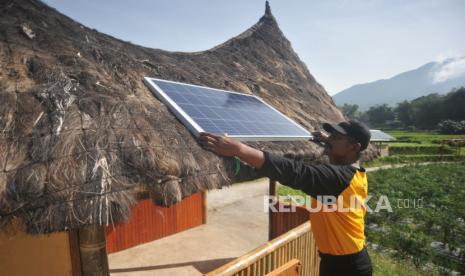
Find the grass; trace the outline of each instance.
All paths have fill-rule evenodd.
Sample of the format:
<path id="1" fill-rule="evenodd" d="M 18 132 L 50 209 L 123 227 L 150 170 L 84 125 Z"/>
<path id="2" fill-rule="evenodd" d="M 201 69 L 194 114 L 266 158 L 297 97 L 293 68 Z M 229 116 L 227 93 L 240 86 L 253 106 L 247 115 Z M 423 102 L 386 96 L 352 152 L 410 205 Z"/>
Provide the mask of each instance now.
<path id="1" fill-rule="evenodd" d="M 463 155 L 459 158 L 456 158 L 455 155 L 425 155 L 418 154 L 414 155 L 394 155 L 383 157 L 370 161 L 362 162 L 362 166 L 367 167 L 376 167 L 385 165 L 398 164 L 413 164 L 427 162 L 450 162 L 465 161 L 465 155 Z"/>
<path id="2" fill-rule="evenodd" d="M 465 135 L 457 135 L 441 134 L 436 132 L 430 131 L 384 131 L 387 133 L 395 137 L 398 141 L 392 143 L 393 146 L 402 145 L 406 145 L 402 141 L 408 142 L 412 144 L 431 145 L 437 145 L 441 140 L 446 139 L 456 139 L 460 138 L 465 139 Z"/>
<path id="3" fill-rule="evenodd" d="M 304 196 L 307 195 L 303 192 L 299 190 L 293 189 L 287 186 L 281 185 L 279 185 L 278 194 L 283 196 L 292 195 Z"/>
<path id="4" fill-rule="evenodd" d="M 392 213 L 387 211 L 368 213 L 366 217 L 367 228 L 366 233 L 368 241 L 396 250 L 400 259 L 410 258 L 419 267 L 428 263 L 437 266 L 463 272 L 463 260 L 456 259 L 451 253 L 432 248 L 430 244 L 439 242 L 447 245 L 448 248 L 462 252 L 465 248 L 465 224 L 463 220 L 465 216 L 465 210 L 462 203 L 465 196 L 465 162 L 459 162 L 448 164 L 434 164 L 422 166 L 407 166 L 402 168 L 381 170 L 370 173 L 368 177 L 369 185 L 369 192 L 372 197 L 368 205 L 374 209 L 376 203 L 381 196 L 387 197 L 392 207 Z"/>
<path id="5" fill-rule="evenodd" d="M 397 139 L 395 142 L 388 142 L 390 155 L 389 156 L 366 162 L 363 162 L 363 166 L 368 167 L 380 166 L 384 165 L 429 162 L 449 162 L 465 160 L 465 147 L 460 148 L 462 157 L 459 159 L 455 159 L 455 148 L 447 145 L 442 146 L 440 141 L 447 139 L 465 139 L 465 135 L 448 135 L 430 131 L 397 131 L 385 131 Z"/>
<path id="6" fill-rule="evenodd" d="M 441 145 L 441 140 L 454 139 L 465 139 L 465 135 L 441 134 L 436 132 L 430 131 L 387 131 L 385 132 L 395 137 L 397 140 L 388 144 L 390 148 L 394 148 L 401 147 L 399 148 L 410 147 L 437 147 Z M 462 147 L 461 152 L 465 154 L 465 148 Z M 455 150 L 454 148 L 451 149 Z"/>
<path id="7" fill-rule="evenodd" d="M 422 271 L 418 269 L 411 263 L 407 261 L 400 261 L 395 259 L 391 257 L 386 254 L 371 250 L 369 252 L 370 258 L 372 262 L 373 268 L 373 275 L 378 276 L 396 276 L 400 275 L 409 276 L 416 276 L 423 275 Z"/>
<path id="8" fill-rule="evenodd" d="M 451 147 L 448 145 L 417 145 L 413 146 L 410 144 L 405 144 L 407 145 L 398 146 L 394 146 L 390 145 L 389 148 L 389 154 L 392 155 L 405 155 L 426 154 L 437 155 L 454 154 L 455 152 L 455 148 Z"/>

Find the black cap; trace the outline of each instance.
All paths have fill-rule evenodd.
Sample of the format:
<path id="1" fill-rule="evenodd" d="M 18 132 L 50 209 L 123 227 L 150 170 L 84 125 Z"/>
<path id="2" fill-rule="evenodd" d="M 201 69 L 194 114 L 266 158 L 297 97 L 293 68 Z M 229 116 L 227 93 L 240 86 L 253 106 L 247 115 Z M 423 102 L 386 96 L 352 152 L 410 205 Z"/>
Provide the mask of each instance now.
<path id="1" fill-rule="evenodd" d="M 360 122 L 353 120 L 351 120 L 346 122 L 342 122 L 338 124 L 324 123 L 323 128 L 324 130 L 330 133 L 335 131 L 341 134 L 348 136 L 352 138 L 361 144 L 361 151 L 366 149 L 370 141 L 371 135 L 369 130 L 366 125 Z"/>

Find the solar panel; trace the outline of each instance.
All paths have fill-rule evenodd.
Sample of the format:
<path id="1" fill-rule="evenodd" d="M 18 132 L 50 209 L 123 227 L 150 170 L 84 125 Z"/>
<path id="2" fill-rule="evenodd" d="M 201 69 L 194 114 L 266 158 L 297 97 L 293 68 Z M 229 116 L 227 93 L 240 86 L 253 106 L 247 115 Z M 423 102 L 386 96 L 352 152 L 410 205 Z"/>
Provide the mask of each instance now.
<path id="1" fill-rule="evenodd" d="M 392 136 L 380 130 L 372 129 L 371 131 L 370 129 L 371 137 L 370 141 L 377 142 L 388 141 L 392 141 L 396 139 Z"/>
<path id="2" fill-rule="evenodd" d="M 198 138 L 199 132 L 208 132 L 218 134 L 226 133 L 230 136 L 239 140 L 250 141 L 307 140 L 312 137 L 310 133 L 299 125 L 256 96 L 229 91 L 194 85 L 152 78 L 145 77 L 144 81 L 157 98 L 164 102 L 180 121 Z"/>

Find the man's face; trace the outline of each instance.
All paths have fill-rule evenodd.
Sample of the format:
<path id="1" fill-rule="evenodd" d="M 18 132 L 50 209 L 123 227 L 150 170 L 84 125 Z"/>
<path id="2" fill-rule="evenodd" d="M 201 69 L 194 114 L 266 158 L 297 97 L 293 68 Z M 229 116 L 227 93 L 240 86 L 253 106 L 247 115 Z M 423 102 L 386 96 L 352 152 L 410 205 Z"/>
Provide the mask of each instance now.
<path id="1" fill-rule="evenodd" d="M 324 154 L 328 155 L 330 159 L 337 159 L 349 157 L 357 154 L 360 148 L 360 144 L 355 141 L 350 137 L 337 132 L 333 131 L 327 139 L 325 149 Z"/>

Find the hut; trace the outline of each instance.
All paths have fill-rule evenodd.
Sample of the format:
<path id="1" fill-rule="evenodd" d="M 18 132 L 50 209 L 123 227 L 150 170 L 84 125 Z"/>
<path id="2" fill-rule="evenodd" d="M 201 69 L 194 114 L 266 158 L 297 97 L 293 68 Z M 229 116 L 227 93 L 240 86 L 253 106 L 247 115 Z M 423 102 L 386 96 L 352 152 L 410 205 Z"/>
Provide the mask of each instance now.
<path id="1" fill-rule="evenodd" d="M 238 91 L 259 96 L 309 130 L 315 130 L 323 121 L 338 122 L 345 119 L 322 86 L 315 80 L 281 31 L 268 5 L 265 13 L 256 24 L 241 34 L 209 50 L 191 53 L 173 52 L 143 47 L 115 38 L 84 26 L 37 0 L 1 1 L 0 10 L 0 218 L 1 225 L 0 244 L 0 275 L 104 275 L 108 273 L 107 252 L 112 252 L 187 229 L 206 222 L 205 192 L 254 178 L 253 170 L 243 164 L 239 174 L 233 174 L 234 159 L 222 158 L 202 149 L 191 134 L 143 84 L 143 75 Z M 249 142 L 252 146 L 298 159 L 315 160 L 321 152 L 317 145 L 301 141 L 286 142 Z M 368 150 L 366 159 L 374 153 Z"/>
<path id="2" fill-rule="evenodd" d="M 375 148 L 378 155 L 380 157 L 388 156 L 389 154 L 389 144 L 386 142 L 390 142 L 396 140 L 395 137 L 392 136 L 380 130 L 376 129 L 370 129 L 371 137 L 370 142 L 374 147 Z"/>

